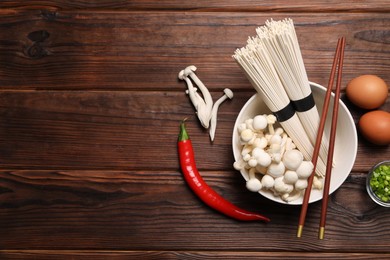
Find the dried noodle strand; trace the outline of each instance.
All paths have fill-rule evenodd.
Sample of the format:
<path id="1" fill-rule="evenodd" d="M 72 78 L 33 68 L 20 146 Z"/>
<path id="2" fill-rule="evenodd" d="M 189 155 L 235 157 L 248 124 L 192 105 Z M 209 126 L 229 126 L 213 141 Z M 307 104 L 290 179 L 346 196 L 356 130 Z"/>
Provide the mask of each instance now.
<path id="1" fill-rule="evenodd" d="M 263 42 L 258 39 L 258 37 L 252 37 L 254 38 L 249 38 L 246 46 L 235 51 L 233 57 L 242 69 L 250 82 L 267 106 L 272 112 L 276 112 L 282 109 L 289 104 L 290 100 L 287 94 L 282 81 L 274 66 L 272 57 L 267 50 Z M 308 136 L 302 123 L 297 114 L 296 113 L 291 118 L 280 123 L 281 125 L 307 160 L 311 160 L 311 156 L 313 152 L 314 147 Z M 323 176 L 325 172 L 326 168 L 324 161 L 320 157 L 317 166 L 317 174 Z"/>

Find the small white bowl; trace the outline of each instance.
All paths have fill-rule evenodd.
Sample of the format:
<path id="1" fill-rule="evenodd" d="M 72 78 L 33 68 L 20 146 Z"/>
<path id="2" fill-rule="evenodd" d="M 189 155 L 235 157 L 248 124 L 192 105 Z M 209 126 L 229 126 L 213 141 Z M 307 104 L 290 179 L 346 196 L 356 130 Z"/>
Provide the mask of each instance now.
<path id="1" fill-rule="evenodd" d="M 331 194 L 341 186 L 348 176 L 354 164 L 357 152 L 358 141 L 356 127 L 353 118 L 344 103 L 340 100 L 335 144 L 334 157 L 334 167 L 332 173 L 329 193 Z M 270 114 L 271 112 L 257 93 L 250 98 L 242 108 L 236 120 L 233 132 L 232 143 L 234 158 L 236 161 L 240 160 L 242 147 L 237 129 L 239 124 L 243 123 L 246 119 L 251 118 L 259 114 Z M 326 88 L 318 84 L 310 82 L 311 87 L 316 105 L 321 116 L 322 108 L 326 91 Z M 302 197 L 296 200 L 289 202 L 284 201 L 279 197 L 274 196 L 272 191 L 262 189 L 258 193 L 269 199 L 279 203 L 293 205 L 301 205 L 303 200 Z M 328 111 L 324 134 L 329 138 L 334 98 L 333 92 Z M 312 189 L 309 203 L 315 202 L 322 199 L 323 191 Z M 249 179 L 247 171 L 240 171 L 245 180 Z"/>

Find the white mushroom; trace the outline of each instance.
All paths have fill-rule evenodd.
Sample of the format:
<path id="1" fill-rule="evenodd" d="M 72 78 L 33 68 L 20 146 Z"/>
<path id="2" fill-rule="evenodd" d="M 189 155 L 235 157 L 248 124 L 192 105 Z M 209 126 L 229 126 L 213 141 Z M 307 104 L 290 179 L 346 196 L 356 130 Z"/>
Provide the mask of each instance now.
<path id="1" fill-rule="evenodd" d="M 279 127 L 275 129 L 275 131 L 274 135 L 278 135 L 281 136 L 284 132 L 283 128 Z"/>
<path id="2" fill-rule="evenodd" d="M 267 139 L 264 137 L 259 137 L 255 138 L 255 139 L 253 143 L 253 146 L 258 147 L 263 149 L 267 147 L 268 143 Z"/>
<path id="3" fill-rule="evenodd" d="M 313 188 L 320 190 L 322 189 L 323 185 L 323 184 L 316 175 L 315 177 L 314 175 L 313 182 Z"/>
<path id="4" fill-rule="evenodd" d="M 253 159 L 251 159 L 248 163 L 250 162 L 251 167 L 255 167 L 259 164 L 262 167 L 268 167 L 271 162 L 271 158 L 269 154 L 267 153 L 262 149 L 258 147 L 254 147 L 251 153 Z M 255 160 L 257 162 L 251 162 L 252 161 L 251 160 Z"/>
<path id="5" fill-rule="evenodd" d="M 294 149 L 292 147 L 292 139 L 291 138 L 287 136 L 285 147 L 286 151 Z"/>
<path id="6" fill-rule="evenodd" d="M 210 133 L 209 131 L 211 141 L 214 141 L 216 127 L 217 125 L 217 115 L 218 109 L 220 104 L 227 99 L 232 99 L 233 97 L 233 93 L 230 89 L 226 88 L 224 90 L 224 95 L 216 101 L 212 107 L 211 113 L 210 126 Z"/>
<path id="7" fill-rule="evenodd" d="M 306 189 L 308 185 L 308 183 L 306 179 L 298 179 L 295 184 L 294 187 L 295 185 L 295 189 L 299 191 L 302 190 Z"/>
<path id="8" fill-rule="evenodd" d="M 269 146 L 267 150 L 267 153 L 270 155 L 273 162 L 278 163 L 281 161 L 282 157 L 280 152 L 281 148 L 280 144 L 269 144 Z"/>
<path id="9" fill-rule="evenodd" d="M 261 181 L 263 188 L 268 189 L 273 188 L 274 184 L 275 181 L 273 177 L 269 175 L 264 175 L 261 180 Z"/>
<path id="10" fill-rule="evenodd" d="M 296 170 L 296 172 L 299 178 L 304 179 L 306 179 L 312 174 L 314 167 L 313 163 L 310 161 L 303 161 L 300 165 Z"/>
<path id="11" fill-rule="evenodd" d="M 283 189 L 284 191 L 284 186 L 285 184 L 283 180 L 283 176 L 281 176 L 274 179 L 274 187 L 273 187 L 278 193 L 282 193 Z"/>
<path id="12" fill-rule="evenodd" d="M 294 170 L 295 170 L 299 167 L 303 160 L 303 155 L 299 150 L 295 149 L 293 149 L 285 152 L 283 157 L 282 160 L 285 165 L 287 169 Z"/>
<path id="13" fill-rule="evenodd" d="M 285 150 L 286 151 L 288 151 L 296 148 L 295 145 L 290 137 L 288 137 L 286 141 Z"/>
<path id="14" fill-rule="evenodd" d="M 245 143 L 249 142 L 253 137 L 254 134 L 252 130 L 248 129 L 246 129 L 241 132 L 240 137 L 241 141 Z"/>
<path id="15" fill-rule="evenodd" d="M 240 170 L 244 175 L 249 173 L 249 178 L 247 184 L 248 189 L 258 192 L 259 186 L 257 181 L 260 181 L 262 189 L 267 189 L 273 191 L 274 195 L 279 197 L 283 200 L 289 202 L 297 199 L 302 196 L 302 191 L 307 188 L 308 183 L 307 179 L 310 175 L 313 169 L 313 164 L 309 161 L 304 161 L 303 154 L 298 150 L 290 137 L 284 131 L 282 127 L 274 128 L 277 119 L 272 115 L 258 115 L 253 118 L 247 119 L 237 127 L 242 146 L 241 155 L 242 162 L 234 167 Z M 316 179 L 313 183 L 318 189 L 322 188 L 322 180 Z M 265 120 L 267 124 L 263 124 Z M 259 177 L 261 173 L 263 176 Z"/>
<path id="16" fill-rule="evenodd" d="M 248 154 L 250 153 L 246 154 L 242 157 L 244 161 L 248 162 L 248 161 L 252 158 L 250 154 Z"/>
<path id="17" fill-rule="evenodd" d="M 245 123 L 241 123 L 240 125 L 239 123 L 238 129 L 237 127 L 238 133 L 240 133 L 244 130 L 247 129 L 246 126 L 246 124 Z"/>
<path id="18" fill-rule="evenodd" d="M 252 131 L 256 130 L 253 128 L 253 119 L 251 118 L 247 119 L 246 118 L 245 123 L 247 128 L 252 130 Z"/>
<path id="19" fill-rule="evenodd" d="M 255 171 L 253 168 L 249 170 L 249 179 L 246 183 L 246 185 L 247 189 L 253 192 L 257 192 L 261 190 L 262 186 L 262 185 L 259 179 L 257 179 L 255 175 Z"/>
<path id="20" fill-rule="evenodd" d="M 271 156 L 263 150 L 259 150 L 262 152 L 259 152 L 256 156 L 257 163 L 263 167 L 267 167 L 271 164 L 272 160 L 271 161 Z"/>
<path id="21" fill-rule="evenodd" d="M 249 145 L 245 145 L 242 150 L 241 152 L 241 156 L 245 156 L 247 154 L 251 153 L 253 148 L 251 148 L 253 147 Z"/>
<path id="22" fill-rule="evenodd" d="M 179 72 L 178 77 L 179 79 L 183 80 L 187 83 L 187 87 L 188 89 L 184 92 L 189 95 L 191 101 L 197 112 L 200 110 L 205 109 L 206 105 L 203 99 L 199 93 L 197 92 L 197 88 L 194 87 L 190 79 L 184 74 L 184 70 L 183 70 Z M 203 126 L 203 121 L 207 122 L 208 125 L 208 118 L 206 118 L 200 117 L 202 118 L 199 118 Z"/>
<path id="23" fill-rule="evenodd" d="M 254 158 L 255 158 L 262 155 L 262 154 L 266 152 L 262 149 L 258 147 L 254 147 L 251 153 Z"/>
<path id="24" fill-rule="evenodd" d="M 296 184 L 294 183 L 298 180 L 298 176 L 296 172 L 295 171 L 287 170 L 284 174 L 284 182 L 288 184 Z"/>
<path id="25" fill-rule="evenodd" d="M 281 199 L 287 202 L 289 197 L 290 197 L 290 194 L 288 193 L 284 193 L 286 194 L 282 194 Z"/>
<path id="26" fill-rule="evenodd" d="M 293 201 L 299 198 L 300 196 L 301 198 L 302 192 L 300 191 L 294 190 L 293 192 L 284 194 L 281 197 L 284 201 L 289 202 Z"/>
<path id="27" fill-rule="evenodd" d="M 264 167 L 259 164 L 257 164 L 257 166 L 255 168 L 257 172 L 262 174 L 265 175 L 267 171 L 267 167 Z"/>
<path id="28" fill-rule="evenodd" d="M 282 137 L 280 135 L 274 134 L 271 138 L 269 142 L 271 145 L 274 144 L 276 144 L 280 146 L 282 142 Z"/>
<path id="29" fill-rule="evenodd" d="M 243 161 L 235 161 L 233 164 L 234 169 L 239 170 L 241 170 L 245 168 L 246 163 Z"/>
<path id="30" fill-rule="evenodd" d="M 270 114 L 271 115 L 267 115 L 267 116 L 268 130 L 271 135 L 273 135 L 275 131 L 274 132 L 274 128 L 273 126 L 276 122 L 277 119 L 276 118 L 274 115 Z"/>
<path id="31" fill-rule="evenodd" d="M 283 129 L 281 128 L 277 128 L 274 132 L 274 134 L 272 135 L 267 135 L 266 138 L 268 139 L 269 145 L 268 153 L 270 154 L 273 161 L 277 162 L 277 163 L 281 161 L 282 157 L 282 153 L 281 152 L 282 148 L 281 143 L 282 145 L 282 139 L 281 134 L 283 133 Z"/>
<path id="32" fill-rule="evenodd" d="M 294 185 L 285 183 L 285 189 L 286 193 L 291 193 L 294 189 Z"/>
<path id="33" fill-rule="evenodd" d="M 281 195 L 287 193 L 289 193 L 293 191 L 294 187 L 293 185 L 287 184 L 284 181 L 284 180 L 283 176 L 275 179 L 274 187 L 275 191 L 279 193 Z"/>
<path id="34" fill-rule="evenodd" d="M 254 129 L 258 131 L 259 130 L 264 130 L 267 126 L 268 124 L 266 116 L 262 115 L 258 115 L 253 118 L 253 122 L 252 124 Z"/>
<path id="35" fill-rule="evenodd" d="M 285 167 L 283 163 L 281 162 L 277 163 L 271 163 L 268 168 L 266 173 L 275 178 L 282 177 L 285 171 Z"/>
<path id="36" fill-rule="evenodd" d="M 279 145 L 281 144 L 275 143 L 271 143 L 269 146 L 268 152 L 272 154 L 280 153 L 281 146 Z"/>
<path id="37" fill-rule="evenodd" d="M 287 147 L 288 141 L 287 143 L 288 139 L 288 135 L 285 133 L 283 133 L 281 137 L 282 137 L 281 145 L 281 149 L 280 151 L 281 157 L 283 157 L 285 152 L 287 148 L 286 145 Z"/>
<path id="38" fill-rule="evenodd" d="M 210 120 L 213 103 L 212 98 L 210 93 L 206 87 L 200 80 L 194 72 L 195 72 L 197 68 L 193 65 L 190 65 L 184 69 L 184 75 L 188 77 L 189 76 L 199 88 L 201 92 L 205 102 L 206 106 L 206 110 L 209 111 L 210 115 L 209 116 L 209 120 Z"/>
<path id="39" fill-rule="evenodd" d="M 210 92 L 208 90 L 203 84 L 197 77 L 194 73 L 196 67 L 192 65 L 179 72 L 178 78 L 186 81 L 188 89 L 186 92 L 189 96 L 196 110 L 197 115 L 199 120 L 204 128 L 208 128 L 210 123 L 212 107 L 213 103 Z M 193 87 L 191 80 L 187 77 L 191 77 L 199 88 L 202 93 L 202 97 L 197 91 L 197 88 Z"/>
<path id="40" fill-rule="evenodd" d="M 248 164 L 251 168 L 256 167 L 258 163 L 256 159 L 252 157 L 252 158 L 248 160 Z"/>

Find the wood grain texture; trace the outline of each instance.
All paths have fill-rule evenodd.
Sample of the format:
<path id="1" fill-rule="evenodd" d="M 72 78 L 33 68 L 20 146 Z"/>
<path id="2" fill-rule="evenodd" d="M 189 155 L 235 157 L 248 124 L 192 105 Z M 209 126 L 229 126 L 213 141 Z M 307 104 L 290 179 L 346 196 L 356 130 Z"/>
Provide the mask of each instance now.
<path id="1" fill-rule="evenodd" d="M 2 82 L 0 88 L 17 90 L 36 89 L 100 90 L 105 89 L 138 90 L 181 90 L 184 84 L 177 84 L 177 73 L 191 63 L 198 67 L 199 77 L 204 81 L 208 88 L 222 90 L 226 85 L 235 90 L 252 89 L 245 77 L 231 57 L 236 48 L 244 46 L 248 37 L 255 35 L 255 28 L 271 18 L 278 19 L 289 17 L 294 19 L 309 79 L 314 82 L 326 85 L 337 40 L 340 36 L 345 36 L 347 40 L 343 87 L 351 79 L 362 73 L 372 73 L 389 80 L 390 55 L 388 51 L 390 19 L 388 14 L 376 13 L 368 14 L 354 13 L 350 14 L 330 13 L 311 14 L 303 13 L 213 13 L 197 12 L 193 13 L 179 12 L 65 12 L 19 11 L 0 10 L 2 17 L 0 27 L 8 30 L 0 30 L 0 61 Z"/>
<path id="2" fill-rule="evenodd" d="M 211 144 L 207 131 L 201 127 L 188 96 L 184 93 L 184 83 L 177 83 L 183 90 L 178 92 L 134 91 L 94 91 L 6 91 L 0 92 L 0 135 L 1 167 L 8 169 L 102 169 L 133 169 L 137 170 L 152 169 L 179 169 L 176 144 L 181 119 L 188 118 L 187 127 L 193 142 L 199 169 L 230 170 L 234 161 L 232 152 L 231 141 L 235 120 L 241 108 L 255 91 L 237 92 L 234 99 L 221 105 L 219 112 L 215 143 Z M 354 170 L 366 171 L 379 160 L 387 160 L 390 150 L 388 146 L 378 147 L 362 141 L 360 145 Z M 363 111 L 350 106 L 352 112 L 357 121 Z M 390 111 L 390 103 L 388 102 L 381 108 Z M 212 97 L 219 97 L 222 93 L 212 92 Z M 376 156 L 365 156 L 369 153 Z M 160 156 L 163 151 L 164 156 Z"/>
<path id="3" fill-rule="evenodd" d="M 386 12 L 390 9 L 387 0 L 364 0 L 360 1 L 348 0 L 342 1 L 332 0 L 298 1 L 278 0 L 274 1 L 270 0 L 263 1 L 251 0 L 245 0 L 231 1 L 225 0 L 219 1 L 215 0 L 185 1 L 176 0 L 152 1 L 138 0 L 130 1 L 126 0 L 108 1 L 71 1 L 67 0 L 55 1 L 51 0 L 45 1 L 38 1 L 34 0 L 27 3 L 22 1 L 3 0 L 0 4 L 0 8 L 25 9 L 39 9 L 62 10 L 74 9 L 109 10 L 157 10 L 204 11 L 238 11 L 257 12 L 276 11 L 280 12 L 287 11 L 312 12 L 337 11 L 374 12 Z"/>
<path id="4" fill-rule="evenodd" d="M 317 259 L 356 260 L 361 260 L 382 259 L 387 260 L 389 256 L 388 254 L 375 253 L 355 253 L 351 254 L 343 253 L 304 253 L 290 252 L 286 253 L 270 252 L 250 252 L 246 251 L 242 252 L 233 252 L 215 251 L 209 252 L 205 251 L 201 252 L 197 251 L 119 251 L 113 251 L 93 250 L 89 251 L 67 250 L 8 250 L 6 251 L 0 252 L 5 259 L 35 259 L 38 257 L 48 259 L 102 259 L 145 259 L 151 260 L 172 259 L 241 259 L 245 256 L 245 259 L 282 259 L 287 255 L 295 259 L 311 259 L 315 260 Z"/>
<path id="5" fill-rule="evenodd" d="M 211 187 L 235 204 L 247 209 L 265 214 L 273 220 L 269 223 L 248 223 L 232 220 L 205 206 L 186 186 L 180 173 L 176 171 L 35 171 L 1 171 L 1 197 L 0 210 L 2 235 L 0 241 L 3 248 L 16 250 L 53 248 L 67 250 L 71 249 L 92 250 L 122 250 L 126 249 L 159 251 L 174 250 L 199 251 L 224 250 L 228 244 L 229 251 L 265 251 L 294 252 L 316 251 L 320 249 L 330 252 L 387 252 L 388 245 L 382 242 L 390 239 L 388 220 L 390 212 L 371 202 L 364 189 L 365 173 L 351 175 L 346 182 L 330 199 L 327 222 L 326 239 L 322 241 L 315 239 L 319 225 L 320 203 L 310 205 L 303 237 L 299 239 L 295 238 L 299 207 L 293 206 L 282 207 L 264 198 L 245 189 L 242 177 L 235 171 L 203 171 L 202 175 Z"/>
<path id="6" fill-rule="evenodd" d="M 235 49 L 243 46 L 250 35 L 268 19 L 293 18 L 310 80 L 326 86 L 337 38 L 345 35 L 347 40 L 343 82 L 343 90 L 349 80 L 361 74 L 376 74 L 389 83 L 390 54 L 389 49 L 390 21 L 388 1 L 342 1 L 334 0 L 312 1 L 194 1 L 184 2 L 175 0 L 163 1 L 14 1 L 4 0 L 0 5 L 0 259 L 283 259 L 287 257 L 302 259 L 388 259 L 390 255 L 390 211 L 371 202 L 365 190 L 366 173 L 373 164 L 389 158 L 390 146 L 379 147 L 366 142 L 360 135 L 357 158 L 351 173 L 344 184 L 330 198 L 325 239 L 321 241 L 317 239 L 321 203 L 311 203 L 302 239 L 295 238 L 300 207 L 281 206 L 247 190 L 241 174 L 234 170 L 231 140 L 234 122 L 242 106 L 255 92 L 231 57 Z M 188 130 L 193 141 L 197 165 L 206 182 L 220 194 L 240 207 L 267 215 L 272 221 L 268 223 L 246 223 L 232 220 L 209 208 L 194 195 L 185 183 L 179 168 L 176 144 L 180 121 L 187 117 Z M 177 73 L 191 63 L 198 67 L 197 74 L 210 90 L 214 100 L 220 97 L 224 88 L 232 88 L 236 97 L 220 106 L 215 143 L 210 143 L 208 133 L 198 122 L 193 107 L 185 93 L 186 85 L 177 79 Z M 342 96 L 356 123 L 365 111 L 354 106 Z M 390 98 L 380 109 L 390 111 Z"/>

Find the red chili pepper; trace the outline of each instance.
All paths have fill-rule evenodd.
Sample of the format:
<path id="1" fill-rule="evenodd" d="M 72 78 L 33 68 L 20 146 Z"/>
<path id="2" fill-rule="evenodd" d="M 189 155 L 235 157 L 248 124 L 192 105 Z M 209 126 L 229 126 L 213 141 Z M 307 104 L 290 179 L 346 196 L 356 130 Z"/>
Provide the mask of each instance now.
<path id="1" fill-rule="evenodd" d="M 180 126 L 180 132 L 178 140 L 178 148 L 180 163 L 185 180 L 195 194 L 205 203 L 212 208 L 228 216 L 238 220 L 246 221 L 261 220 L 266 222 L 270 222 L 270 219 L 259 214 L 244 210 L 236 206 L 222 197 L 205 182 L 199 173 L 196 167 L 193 149 L 191 140 L 190 140 L 183 121 Z"/>

